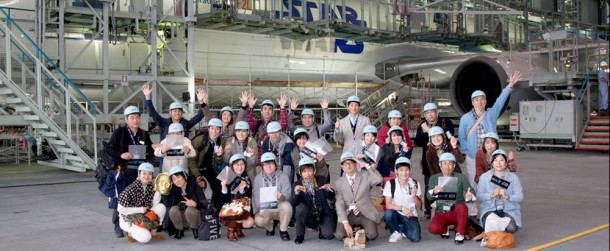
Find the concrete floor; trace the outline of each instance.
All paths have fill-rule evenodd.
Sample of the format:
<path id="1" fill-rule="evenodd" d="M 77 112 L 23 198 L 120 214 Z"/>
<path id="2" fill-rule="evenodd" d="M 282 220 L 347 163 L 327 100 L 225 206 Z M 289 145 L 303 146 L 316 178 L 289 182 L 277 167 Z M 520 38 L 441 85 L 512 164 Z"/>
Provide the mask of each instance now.
<path id="1" fill-rule="evenodd" d="M 211 250 L 219 248 L 223 250 L 342 250 L 342 241 L 318 241 L 316 233 L 307 233 L 304 244 L 298 246 L 292 242 L 282 242 L 278 236 L 266 237 L 261 229 L 245 230 L 246 238 L 238 242 L 229 242 L 223 232 L 223 239 L 205 242 L 194 240 L 189 232 L 183 240 L 168 239 L 147 244 L 128 243 L 125 239 L 114 238 L 112 225 L 110 220 L 111 210 L 106 208 L 106 199 L 98 190 L 91 171 L 83 174 L 36 165 L 14 165 L 0 162 L 0 242 L 3 250 L 104 250 L 112 249 L 129 250 L 143 250 L 153 248 L 178 248 L 182 250 Z M 609 153 L 579 152 L 568 150 L 548 150 L 544 151 L 527 151 L 517 153 L 518 174 L 524 187 L 525 199 L 522 205 L 523 229 L 516 233 L 517 250 L 524 250 L 550 242 L 605 224 L 609 222 Z M 412 247 L 421 250 L 469 250 L 480 248 L 478 242 L 467 241 L 462 245 L 454 245 L 452 238 L 446 241 L 427 232 L 429 221 L 421 220 L 422 240 L 418 243 L 411 243 L 405 239 L 397 243 L 388 243 L 389 232 L 383 231 L 384 223 L 380 224 L 380 238 L 367 243 L 367 249 L 397 250 Z M 548 248 L 552 250 L 609 250 L 609 228 Z M 339 172 L 338 160 L 339 154 L 336 150 L 327 157 L 331 165 L 331 175 L 336 178 Z M 419 163 L 422 148 L 415 148 L 413 163 Z M 419 165 L 413 167 L 415 178 L 423 182 Z M 514 146 L 503 142 L 503 149 L 514 150 Z M 291 236 L 294 240 L 294 230 L 290 229 Z"/>

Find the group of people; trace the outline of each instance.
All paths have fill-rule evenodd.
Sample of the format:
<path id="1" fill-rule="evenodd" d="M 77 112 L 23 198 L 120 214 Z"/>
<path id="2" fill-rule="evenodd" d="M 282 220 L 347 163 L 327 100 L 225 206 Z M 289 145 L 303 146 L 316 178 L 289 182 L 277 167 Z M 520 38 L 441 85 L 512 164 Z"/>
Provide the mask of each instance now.
<path id="1" fill-rule="evenodd" d="M 173 103 L 169 106 L 170 118 L 159 117 L 150 99 L 152 90 L 146 84 L 142 88 L 149 114 L 161 129 L 161 142 L 153 145 L 147 132 L 139 127 L 141 112 L 133 105 L 124 110 L 126 125 L 114 131 L 107 148 L 117 158 L 119 175 L 124 174 L 124 186 L 117 186 L 116 197 L 118 201 L 113 217 L 116 237 L 123 237 L 125 232 L 129 241 L 147 242 L 151 239 L 164 239 L 157 232 L 160 227 L 179 240 L 184 236 L 185 229 L 191 229 L 194 237 L 198 238 L 199 211 L 212 205 L 217 208 L 236 199 L 247 197 L 252 201 L 249 215 L 238 220 L 224 222 L 227 227 L 227 238 L 233 242 L 245 237 L 242 229 L 256 226 L 265 229 L 267 236 L 274 236 L 278 225 L 280 238 L 289 242 L 288 226 L 294 226 L 296 244 L 304 243 L 306 228 L 318 231 L 318 238 L 329 240 L 353 237 L 356 229 L 364 229 L 366 238 L 371 241 L 378 237 L 378 225 L 384 220 L 391 233 L 388 241 L 395 242 L 405 238 L 417 243 L 421 238 L 419 211 L 423 211 L 423 217 L 431 220 L 429 231 L 449 239 L 449 226 L 455 225 L 455 243 L 462 243 L 469 217 L 480 221 L 484 227 L 513 233 L 521 227 L 520 206 L 523 196 L 512 151 L 508 153 L 499 148 L 499 138 L 496 132 L 496 121 L 513 87 L 522 77 L 519 71 L 510 77 L 508 85 L 488 110 L 485 93 L 476 90 L 472 95 L 473 109 L 461 117 L 458 138 L 453 136 L 454 126 L 449 119 L 438 117 L 438 107 L 433 103 L 425 104 L 422 115 L 426 119 L 418 128 L 414 144 L 423 147 L 421 162 L 424 184 L 413 179 L 411 158 L 413 146 L 408 130 L 402 123 L 402 114 L 395 110 L 388 113 L 388 123 L 377 129 L 360 111 L 360 99 L 355 95 L 347 99 L 348 115 L 334 123 L 333 139 L 343 148 L 340 159 L 341 175 L 331 182 L 329 167 L 322 153 L 313 152 L 305 145 L 323 138 L 332 125 L 327 100 L 321 100 L 323 124 L 315 124 L 315 112 L 305 108 L 300 115 L 300 125 L 294 125 L 294 112 L 299 102 L 282 94 L 277 101 L 263 100 L 260 106 L 260 119 L 255 117 L 254 110 L 257 100 L 251 93 L 243 92 L 240 97 L 241 105 L 236 117 L 232 107 L 223 107 L 215 119 L 207 106 L 207 94 L 202 90 L 197 90 L 198 112 L 191 120 L 183 118 L 183 104 Z M 384 214 L 379 214 L 371 198 L 372 189 L 383 189 Z M 149 161 L 154 155 L 161 158 L 161 172 L 153 183 L 153 168 Z M 189 137 L 189 130 L 204 117 L 208 126 Z M 209 186 L 212 192 L 210 203 L 203 192 Z M 278 107 L 280 116 L 274 121 L 274 112 Z"/>

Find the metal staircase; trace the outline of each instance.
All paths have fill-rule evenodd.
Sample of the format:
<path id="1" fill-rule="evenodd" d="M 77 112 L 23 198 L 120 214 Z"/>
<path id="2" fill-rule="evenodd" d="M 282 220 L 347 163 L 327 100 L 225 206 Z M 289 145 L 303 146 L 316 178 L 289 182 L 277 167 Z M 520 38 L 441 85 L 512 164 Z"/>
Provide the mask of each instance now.
<path id="1" fill-rule="evenodd" d="M 38 160 L 38 163 L 75 171 L 83 172 L 96 167 L 97 149 L 96 106 L 83 94 L 41 49 L 26 34 L 4 9 L 0 8 L 1 15 L 5 18 L 6 22 L 0 22 L 0 33 L 3 37 L 0 48 L 5 60 L 0 65 L 0 102 L 13 107 L 15 111 L 11 116 L 0 114 L 0 125 L 4 119 L 21 120 L 21 124 L 32 126 L 34 136 L 48 142 L 50 147 L 57 157 L 57 160 L 45 161 Z"/>
<path id="2" fill-rule="evenodd" d="M 584 132 L 575 150 L 602 151 L 610 151 L 610 140 L 609 142 L 610 125 L 609 116 L 591 116 L 585 127 Z"/>

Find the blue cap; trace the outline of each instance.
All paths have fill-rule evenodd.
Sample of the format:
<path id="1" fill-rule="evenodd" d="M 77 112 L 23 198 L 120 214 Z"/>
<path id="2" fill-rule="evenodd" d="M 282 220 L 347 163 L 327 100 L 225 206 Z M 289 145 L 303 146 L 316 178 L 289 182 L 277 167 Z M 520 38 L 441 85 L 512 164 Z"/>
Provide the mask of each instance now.
<path id="1" fill-rule="evenodd" d="M 240 160 L 245 160 L 245 158 L 242 154 L 238 153 L 235 154 L 230 157 L 229 164 L 232 165 L 235 161 Z"/>
<path id="2" fill-rule="evenodd" d="M 154 169 L 153 165 L 147 162 L 143 162 L 145 163 L 140 164 L 138 168 L 138 171 L 147 171 L 152 173 L 153 171 L 154 173 Z"/>
<path id="3" fill-rule="evenodd" d="M 378 132 L 377 128 L 375 126 L 371 125 L 368 125 L 363 128 L 363 134 L 370 133 L 372 133 L 377 134 Z"/>
<path id="4" fill-rule="evenodd" d="M 185 171 L 183 167 L 179 166 L 175 166 L 171 168 L 169 173 L 170 175 L 170 176 L 177 173 L 185 173 Z"/>
<path id="5" fill-rule="evenodd" d="M 409 158 L 405 157 L 400 157 L 396 159 L 394 167 L 395 168 L 400 164 L 407 164 L 409 167 L 410 169 L 411 163 L 411 162 Z"/>
<path id="6" fill-rule="evenodd" d="M 230 106 L 227 106 L 223 107 L 220 111 L 221 116 L 223 112 L 226 111 L 231 111 L 229 112 L 233 113 L 233 108 Z"/>
<path id="7" fill-rule="evenodd" d="M 504 156 L 506 161 L 507 159 L 508 161 L 508 156 L 506 152 L 507 151 L 505 151 L 501 149 L 498 149 L 493 152 L 492 151 L 491 158 L 492 162 L 498 154 L 499 156 L 500 154 Z"/>
<path id="8" fill-rule="evenodd" d="M 340 162 L 342 165 L 344 161 L 347 160 L 353 160 L 355 163 L 355 157 L 353 153 L 351 152 L 345 152 L 341 155 L 340 160 Z"/>
<path id="9" fill-rule="evenodd" d="M 402 118 L 402 117 L 401 113 L 397 110 L 393 110 L 388 113 L 388 118 Z"/>
<path id="10" fill-rule="evenodd" d="M 235 130 L 250 130 L 249 125 L 246 121 L 240 121 L 235 124 Z"/>
<path id="11" fill-rule="evenodd" d="M 264 153 L 261 157 L 261 163 L 262 163 L 270 161 L 274 161 L 275 163 L 276 159 L 276 155 L 271 152 L 268 152 Z"/>
<path id="12" fill-rule="evenodd" d="M 168 127 L 168 131 L 169 133 L 178 132 L 183 132 L 184 130 L 184 128 L 182 124 L 178 123 L 173 123 Z"/>
<path id="13" fill-rule="evenodd" d="M 183 110 L 183 106 L 182 103 L 178 102 L 174 102 L 170 104 L 169 109 L 170 111 L 174 109 L 179 109 Z"/>
<path id="14" fill-rule="evenodd" d="M 222 128 L 223 125 L 221 120 L 217 118 L 212 118 L 208 123 L 208 125 L 209 127 L 214 126 Z"/>
<path id="15" fill-rule="evenodd" d="M 314 116 L 314 114 L 313 110 L 309 109 L 305 109 L 301 112 L 301 116 L 305 115 L 309 115 Z"/>
<path id="16" fill-rule="evenodd" d="M 141 114 L 141 113 L 137 107 L 135 106 L 127 106 L 129 107 L 125 108 L 124 112 L 124 116 L 126 116 L 127 118 L 128 115 L 138 113 L 136 114 Z"/>
<path id="17" fill-rule="evenodd" d="M 390 135 L 393 131 L 399 131 L 403 133 L 403 137 L 404 136 L 404 132 L 403 129 L 399 126 L 392 126 L 389 130 L 387 134 L 389 137 Z"/>
<path id="18" fill-rule="evenodd" d="M 451 153 L 446 152 L 446 153 L 441 154 L 441 156 L 439 158 L 439 166 L 442 162 L 443 161 L 449 160 L 455 162 L 456 162 L 456 160 L 455 156 Z"/>
<path id="19" fill-rule="evenodd" d="M 444 131 L 441 127 L 435 126 L 433 126 L 433 128 L 432 126 L 428 132 L 428 136 L 431 137 L 436 135 L 440 135 L 444 133 Z"/>
<path id="20" fill-rule="evenodd" d="M 273 121 L 267 125 L 267 133 L 269 133 L 281 131 L 281 126 L 279 122 Z"/>
<path id="21" fill-rule="evenodd" d="M 478 96 L 482 96 L 486 97 L 486 95 L 483 91 L 479 90 L 477 90 L 473 92 L 471 96 L 471 100 Z"/>
<path id="22" fill-rule="evenodd" d="M 299 162 L 299 167 L 301 167 L 307 165 L 314 165 L 314 161 L 310 158 L 306 157 L 302 158 L 301 158 Z"/>
<path id="23" fill-rule="evenodd" d="M 432 103 L 428 103 L 424 105 L 423 111 L 424 113 L 429 110 L 437 110 L 438 108 L 436 104 Z"/>
<path id="24" fill-rule="evenodd" d="M 347 102 L 347 104 L 348 106 L 350 102 L 358 102 L 356 103 L 360 104 L 360 100 L 357 96 L 353 95 L 353 96 L 348 97 Z"/>
<path id="25" fill-rule="evenodd" d="M 266 105 L 268 105 L 272 107 L 274 107 L 274 105 L 273 101 L 272 101 L 268 99 L 267 99 L 263 101 L 262 100 L 261 107 L 262 107 Z"/>
<path id="26" fill-rule="evenodd" d="M 500 139 L 497 133 L 493 132 L 488 132 L 486 133 L 479 136 L 479 137 L 484 139 L 487 138 L 492 138 L 496 140 L 497 141 L 501 140 Z"/>

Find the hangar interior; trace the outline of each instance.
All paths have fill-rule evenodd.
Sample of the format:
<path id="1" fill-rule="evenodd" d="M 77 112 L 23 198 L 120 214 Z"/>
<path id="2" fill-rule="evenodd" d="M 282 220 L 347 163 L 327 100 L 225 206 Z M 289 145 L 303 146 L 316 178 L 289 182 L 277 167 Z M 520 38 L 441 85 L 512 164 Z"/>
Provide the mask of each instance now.
<path id="1" fill-rule="evenodd" d="M 492 97 L 501 91 L 508 73 L 519 70 L 525 73 L 524 82 L 505 107 L 505 136 L 520 135 L 530 147 L 560 147 L 608 150 L 608 138 L 598 140 L 599 136 L 608 133 L 608 120 L 588 116 L 597 106 L 597 70 L 602 59 L 608 62 L 609 22 L 608 4 L 603 1 L 545 0 L 516 1 L 510 0 L 311 0 L 221 0 L 1 0 L 0 5 L 0 111 L 1 131 L 0 162 L 31 161 L 76 171 L 94 169 L 101 142 L 108 139 L 112 130 L 123 123 L 123 109 L 130 104 L 145 110 L 144 97 L 140 90 L 143 83 L 153 86 L 153 102 L 160 113 L 167 115 L 169 103 L 177 101 L 189 106 L 186 117 L 192 116 L 195 105 L 195 90 L 202 87 L 209 95 L 209 104 L 214 112 L 228 105 L 238 110 L 241 91 L 252 92 L 259 100 L 276 99 L 283 93 L 300 100 L 295 115 L 305 108 L 311 108 L 320 115 L 320 99 L 329 99 L 333 122 L 345 114 L 345 99 L 352 94 L 362 99 L 362 111 L 377 126 L 384 124 L 389 110 L 400 110 L 410 131 L 421 122 L 421 107 L 428 102 L 438 103 L 442 116 L 456 119 L 472 107 L 467 96 L 474 90 L 482 89 Z M 51 151 L 57 158 L 53 160 L 36 159 L 30 145 L 39 145 L 36 152 Z M 514 114 L 520 115 L 518 129 L 509 129 Z M 143 115 L 143 128 L 154 130 L 154 125 Z M 553 118 L 557 123 L 565 121 L 565 126 L 546 127 Z M 536 118 L 544 118 L 541 126 L 534 122 Z M 571 117 L 559 117 L 566 109 Z M 555 104 L 568 101 L 563 108 Z M 492 61 L 481 60 L 481 54 Z M 319 124 L 322 116 L 315 116 Z M 42 148 L 42 140 L 49 144 Z"/>

